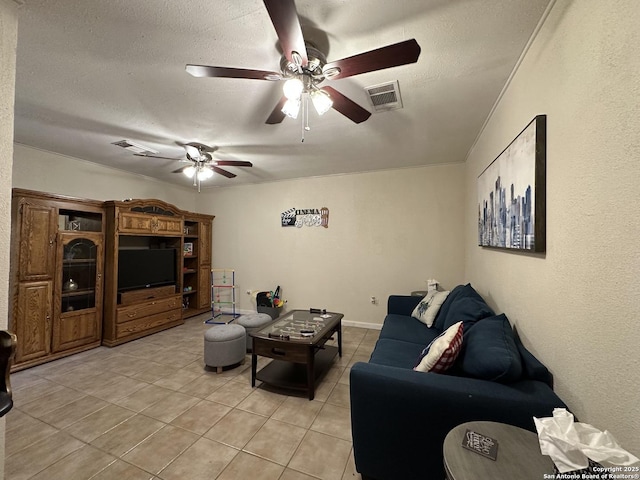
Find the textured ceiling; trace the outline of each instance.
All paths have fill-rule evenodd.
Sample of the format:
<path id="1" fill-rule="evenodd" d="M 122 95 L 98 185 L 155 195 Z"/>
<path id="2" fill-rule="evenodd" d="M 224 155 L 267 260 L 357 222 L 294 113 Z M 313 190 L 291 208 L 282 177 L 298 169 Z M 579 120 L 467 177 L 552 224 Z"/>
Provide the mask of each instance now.
<path id="1" fill-rule="evenodd" d="M 175 161 L 139 157 L 110 143 L 124 138 L 151 147 L 162 156 L 182 158 L 185 152 L 176 142 L 200 142 L 218 147 L 215 160 L 248 160 L 254 168 L 227 167 L 239 176 L 231 180 L 217 175 L 202 186 L 224 186 L 323 175 L 463 161 L 550 0 L 296 0 L 305 38 L 323 49 L 329 62 L 415 37 L 423 50 L 417 63 L 326 82 L 371 112 L 364 87 L 398 80 L 405 108 L 373 114 L 366 122 L 357 125 L 333 109 L 321 117 L 311 110 L 309 117 L 310 129 L 301 143 L 301 121 L 287 118 L 278 126 L 264 123 L 282 94 L 280 82 L 219 78 L 195 78 L 184 72 L 187 63 L 279 71 L 278 39 L 262 0 L 223 1 L 197 0 L 26 0 L 20 10 L 17 60 L 15 142 L 187 186 L 192 181 L 171 171 L 184 165 Z"/>

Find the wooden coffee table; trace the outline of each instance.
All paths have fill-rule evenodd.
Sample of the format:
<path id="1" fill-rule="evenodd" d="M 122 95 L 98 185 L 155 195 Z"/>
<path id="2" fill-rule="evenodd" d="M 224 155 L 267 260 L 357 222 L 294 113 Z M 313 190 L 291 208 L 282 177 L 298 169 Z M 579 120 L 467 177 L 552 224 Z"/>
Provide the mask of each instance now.
<path id="1" fill-rule="evenodd" d="M 277 319 L 265 327 L 255 332 L 251 332 L 252 347 L 251 384 L 254 388 L 256 379 L 281 388 L 307 391 L 309 400 L 313 400 L 317 382 L 327 370 L 336 355 L 342 356 L 342 339 L 341 322 L 343 314 L 332 312 L 313 313 L 303 310 L 294 310 Z M 275 359 L 257 373 L 257 359 L 258 355 Z M 338 346 L 324 345 L 337 333 Z"/>

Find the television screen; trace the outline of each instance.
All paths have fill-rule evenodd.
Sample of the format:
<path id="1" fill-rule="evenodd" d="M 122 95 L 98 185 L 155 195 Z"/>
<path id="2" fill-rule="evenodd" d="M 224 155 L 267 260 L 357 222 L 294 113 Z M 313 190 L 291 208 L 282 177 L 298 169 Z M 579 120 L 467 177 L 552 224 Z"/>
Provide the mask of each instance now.
<path id="1" fill-rule="evenodd" d="M 166 248 L 168 249 L 120 249 L 118 252 L 118 290 L 122 291 L 174 284 L 176 283 L 176 249 Z"/>

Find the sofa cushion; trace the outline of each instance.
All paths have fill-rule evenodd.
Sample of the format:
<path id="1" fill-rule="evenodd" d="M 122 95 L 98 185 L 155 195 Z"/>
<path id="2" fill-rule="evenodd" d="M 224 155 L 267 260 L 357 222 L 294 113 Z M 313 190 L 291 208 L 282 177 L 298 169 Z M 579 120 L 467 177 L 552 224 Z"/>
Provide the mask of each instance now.
<path id="1" fill-rule="evenodd" d="M 516 333 L 515 338 L 516 345 L 520 353 L 523 369 L 523 377 L 528 379 L 540 381 L 546 383 L 549 387 L 553 389 L 553 376 L 544 364 L 543 364 L 530 352 L 525 348 L 517 334 Z"/>
<path id="2" fill-rule="evenodd" d="M 468 331 L 473 324 L 479 320 L 496 315 L 494 311 L 481 299 L 471 296 L 466 297 L 460 296 L 452 305 L 443 323 L 443 329 L 445 330 L 458 321 L 463 321 L 465 331 Z"/>
<path id="3" fill-rule="evenodd" d="M 424 372 L 434 372 L 438 373 L 446 371 L 452 366 L 459 354 L 462 344 L 464 327 L 462 322 L 457 322 L 435 339 L 422 351 L 414 370 Z"/>
<path id="4" fill-rule="evenodd" d="M 522 376 L 522 363 L 520 353 L 516 345 L 514 333 L 506 316 L 503 314 L 486 318 L 470 327 L 464 334 L 464 341 L 462 351 L 459 358 L 460 367 L 469 376 L 502 383 L 509 383 L 519 380 Z"/>
<path id="5" fill-rule="evenodd" d="M 443 331 L 444 318 L 446 317 L 449 310 L 452 304 L 455 300 L 462 292 L 464 289 L 465 285 L 458 285 L 452 290 L 450 292 L 445 301 L 442 305 L 434 321 L 434 327 L 441 331 Z"/>
<path id="6" fill-rule="evenodd" d="M 393 314 L 411 316 L 411 314 L 416 305 L 423 299 L 419 296 L 407 295 L 390 295 L 387 302 L 387 314 Z"/>
<path id="7" fill-rule="evenodd" d="M 380 339 L 394 339 L 418 344 L 421 349 L 435 338 L 439 333 L 432 329 L 427 328 L 425 324 L 409 316 L 402 315 L 388 314 L 384 321 L 383 327 L 379 336 Z"/>
<path id="8" fill-rule="evenodd" d="M 416 359 L 419 356 L 424 344 L 420 345 L 419 344 L 392 339 L 379 339 L 370 358 L 369 363 L 401 368 L 411 370 L 415 365 Z"/>
<path id="9" fill-rule="evenodd" d="M 427 294 L 414 309 L 412 313 L 412 317 L 418 319 L 428 327 L 432 326 L 435 318 L 441 306 L 446 299 L 450 291 L 437 292 L 439 291 L 432 291 Z"/>
<path id="10" fill-rule="evenodd" d="M 435 320 L 434 325 L 438 330 L 442 331 L 446 329 L 446 325 L 450 326 L 460 320 L 468 320 L 475 321 L 486 316 L 487 312 L 491 312 L 488 316 L 494 315 L 494 312 L 487 306 L 485 301 L 475 290 L 469 283 L 465 285 L 456 287 L 450 294 L 440 309 L 440 311 Z M 474 299 L 474 301 L 461 301 L 464 299 Z M 477 311 L 479 306 L 483 307 L 481 311 Z"/>

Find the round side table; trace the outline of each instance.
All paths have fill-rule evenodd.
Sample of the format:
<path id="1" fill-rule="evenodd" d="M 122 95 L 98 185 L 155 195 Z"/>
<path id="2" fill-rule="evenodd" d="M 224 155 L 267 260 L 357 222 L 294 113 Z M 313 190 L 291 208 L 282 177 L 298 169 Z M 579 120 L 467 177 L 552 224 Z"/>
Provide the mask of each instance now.
<path id="1" fill-rule="evenodd" d="M 537 434 L 514 426 L 494 422 L 478 421 L 462 424 L 451 430 L 446 436 L 443 448 L 444 464 L 447 480 L 478 480 L 482 479 L 503 480 L 516 479 L 521 480 L 540 480 L 544 478 L 544 474 L 553 474 L 554 466 L 550 458 L 541 454 Z M 498 444 L 497 457 L 495 461 L 465 448 L 462 446 L 467 430 L 473 431 L 496 440 Z"/>

